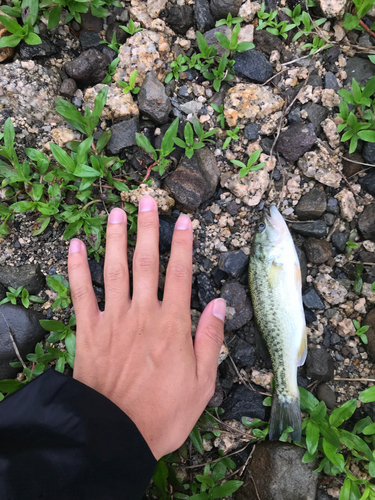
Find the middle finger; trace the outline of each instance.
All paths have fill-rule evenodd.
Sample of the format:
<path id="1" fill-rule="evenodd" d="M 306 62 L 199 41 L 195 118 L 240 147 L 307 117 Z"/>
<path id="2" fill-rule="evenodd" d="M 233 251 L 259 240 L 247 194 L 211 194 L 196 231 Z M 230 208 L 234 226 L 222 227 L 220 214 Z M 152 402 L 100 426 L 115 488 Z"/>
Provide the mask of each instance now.
<path id="1" fill-rule="evenodd" d="M 157 301 L 157 295 L 159 275 L 159 222 L 157 205 L 154 199 L 148 195 L 140 199 L 138 221 L 137 239 L 133 262 L 133 302 L 140 304 L 151 303 Z"/>

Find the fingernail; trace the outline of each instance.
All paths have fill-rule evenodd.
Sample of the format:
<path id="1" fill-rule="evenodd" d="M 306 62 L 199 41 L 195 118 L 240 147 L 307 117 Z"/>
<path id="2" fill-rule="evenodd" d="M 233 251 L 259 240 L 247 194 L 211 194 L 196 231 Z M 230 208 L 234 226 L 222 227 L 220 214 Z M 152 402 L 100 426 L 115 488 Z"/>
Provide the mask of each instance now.
<path id="1" fill-rule="evenodd" d="M 180 215 L 175 225 L 175 228 L 178 230 L 185 230 L 189 227 L 190 223 L 190 219 L 187 215 L 181 214 L 183 215 Z"/>
<path id="2" fill-rule="evenodd" d="M 151 211 L 155 209 L 155 204 L 156 206 L 155 200 L 150 196 L 146 195 L 142 197 L 139 204 L 139 210 L 140 212 Z"/>
<path id="3" fill-rule="evenodd" d="M 214 301 L 213 307 L 212 311 L 214 316 L 218 318 L 224 322 L 225 321 L 226 309 L 226 301 L 223 299 L 219 298 Z"/>
<path id="4" fill-rule="evenodd" d="M 81 243 L 79 239 L 72 239 L 70 243 L 69 250 L 69 252 L 70 254 L 80 252 L 81 248 Z"/>
<path id="5" fill-rule="evenodd" d="M 122 209 L 118 208 L 114 208 L 110 213 L 109 217 L 108 222 L 113 224 L 125 222 L 125 213 Z"/>

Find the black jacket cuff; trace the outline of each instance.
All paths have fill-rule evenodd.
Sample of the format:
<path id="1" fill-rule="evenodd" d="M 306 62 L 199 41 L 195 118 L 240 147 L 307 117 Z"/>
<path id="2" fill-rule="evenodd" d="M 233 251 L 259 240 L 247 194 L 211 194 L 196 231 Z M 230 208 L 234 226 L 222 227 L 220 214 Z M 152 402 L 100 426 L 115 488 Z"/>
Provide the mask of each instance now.
<path id="1" fill-rule="evenodd" d="M 50 369 L 0 403 L 0 500 L 137 500 L 143 495 L 152 476 L 156 461 L 147 444 L 135 425 L 124 412 L 104 396 L 79 381 Z"/>

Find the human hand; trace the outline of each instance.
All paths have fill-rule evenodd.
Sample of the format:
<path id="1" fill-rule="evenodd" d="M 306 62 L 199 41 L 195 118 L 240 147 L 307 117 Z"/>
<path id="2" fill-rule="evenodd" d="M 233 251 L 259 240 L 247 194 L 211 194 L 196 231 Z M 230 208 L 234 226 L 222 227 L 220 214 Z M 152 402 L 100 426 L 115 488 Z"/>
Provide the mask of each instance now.
<path id="1" fill-rule="evenodd" d="M 109 215 L 104 273 L 106 299 L 105 312 L 99 310 L 92 286 L 85 245 L 78 238 L 71 241 L 68 260 L 69 277 L 77 324 L 77 340 L 74 377 L 109 398 L 132 419 L 148 444 L 154 456 L 158 459 L 182 445 L 214 393 L 218 358 L 222 343 L 226 305 L 224 299 L 216 299 L 208 304 L 201 316 L 193 344 L 191 333 L 190 305 L 192 274 L 192 226 L 188 215 L 181 215 L 176 223 L 162 302 L 157 297 L 159 274 L 159 254 L 158 250 L 159 228 L 157 205 L 153 198 L 146 196 L 141 199 L 139 208 L 137 241 L 133 261 L 133 296 L 130 298 L 129 273 L 127 259 L 127 233 L 126 212 L 116 207 Z"/>

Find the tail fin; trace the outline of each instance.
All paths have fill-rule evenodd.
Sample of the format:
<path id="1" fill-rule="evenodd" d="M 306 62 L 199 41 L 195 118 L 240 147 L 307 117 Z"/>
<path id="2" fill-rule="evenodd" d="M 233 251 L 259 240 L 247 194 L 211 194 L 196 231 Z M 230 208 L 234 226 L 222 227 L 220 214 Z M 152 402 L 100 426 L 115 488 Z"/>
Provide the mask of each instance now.
<path id="1" fill-rule="evenodd" d="M 301 441 L 301 420 L 300 399 L 299 397 L 291 398 L 287 401 L 282 401 L 276 393 L 274 393 L 271 412 L 269 438 L 271 440 L 278 440 L 285 429 L 289 426 L 293 428 L 293 432 L 290 434 L 293 440 L 297 442 Z"/>

